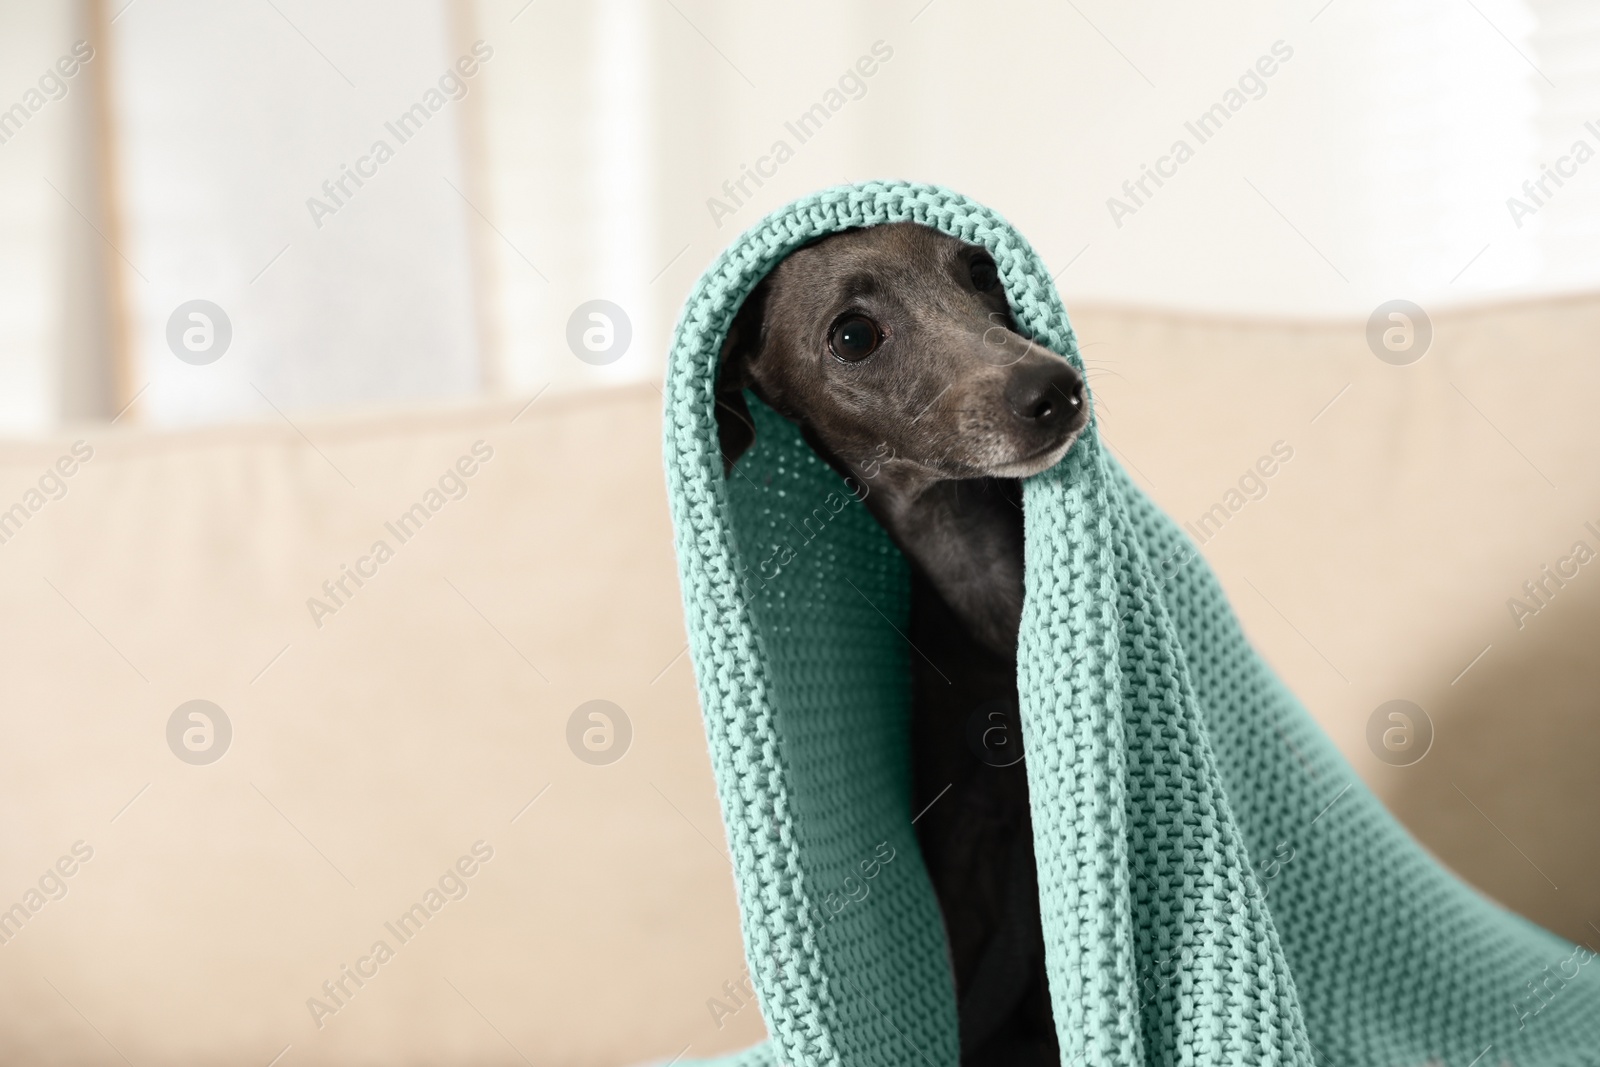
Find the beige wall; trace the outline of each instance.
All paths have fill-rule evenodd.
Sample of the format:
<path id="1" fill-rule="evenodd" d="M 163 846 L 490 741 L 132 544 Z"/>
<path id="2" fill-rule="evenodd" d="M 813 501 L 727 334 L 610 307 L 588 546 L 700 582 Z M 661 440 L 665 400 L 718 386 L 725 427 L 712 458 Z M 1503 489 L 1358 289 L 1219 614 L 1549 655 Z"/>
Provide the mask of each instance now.
<path id="1" fill-rule="evenodd" d="M 0 768 L 0 909 L 17 900 L 80 839 L 94 854 L 0 951 L 0 1060 L 16 1063 L 265 1063 L 297 1064 L 516 1063 L 616 1064 L 733 1049 L 761 1035 L 753 1007 L 716 1026 L 705 1004 L 742 970 L 732 890 L 687 659 L 660 468 L 658 393 L 647 384 L 601 393 L 344 420 L 264 423 L 178 434 L 100 428 L 0 450 L 0 506 L 10 506 L 80 437 L 95 453 L 0 551 L 0 671 L 6 686 Z M 1600 849 L 1595 840 L 1600 565 L 1591 565 L 1519 632 L 1504 601 L 1600 520 L 1600 478 L 1588 429 L 1599 383 L 1600 298 L 1490 309 L 1438 318 L 1434 350 L 1410 368 L 1383 365 L 1366 348 L 1360 323 L 1252 323 L 1104 308 L 1076 309 L 1106 436 L 1158 500 L 1181 520 L 1200 516 L 1279 440 L 1295 455 L 1205 546 L 1252 637 L 1366 777 L 1435 853 L 1493 895 L 1573 938 L 1600 912 Z M 1409 769 L 1379 765 L 1362 734 L 1372 709 L 1396 696 L 1419 702 L 1437 726 L 1433 752 Z M 565 740 L 572 710 L 595 697 L 621 705 L 635 731 L 628 754 L 608 767 L 580 762 Z M 234 724 L 228 753 L 207 767 L 180 762 L 164 737 L 173 709 L 196 697 L 216 702 Z M 480 839 L 495 853 L 409 944 L 384 929 Z M 408 543 L 384 530 L 480 440 L 495 453 Z M 319 1030 L 305 1001 L 383 937 L 395 956 Z M 396 554 L 319 628 L 305 601 L 383 536 Z"/>

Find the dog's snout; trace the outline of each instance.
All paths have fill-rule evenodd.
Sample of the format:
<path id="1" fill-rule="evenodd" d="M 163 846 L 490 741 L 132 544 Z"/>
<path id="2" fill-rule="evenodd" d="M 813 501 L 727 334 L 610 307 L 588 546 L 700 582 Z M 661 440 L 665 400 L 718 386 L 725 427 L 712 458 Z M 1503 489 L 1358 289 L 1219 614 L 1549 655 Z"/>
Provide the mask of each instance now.
<path id="1" fill-rule="evenodd" d="M 1019 418 L 1038 425 L 1050 425 L 1074 421 L 1081 415 L 1084 405 L 1083 380 L 1070 365 L 1053 361 L 1053 364 L 1015 374 L 1005 390 L 1005 398 L 1012 412 Z"/>

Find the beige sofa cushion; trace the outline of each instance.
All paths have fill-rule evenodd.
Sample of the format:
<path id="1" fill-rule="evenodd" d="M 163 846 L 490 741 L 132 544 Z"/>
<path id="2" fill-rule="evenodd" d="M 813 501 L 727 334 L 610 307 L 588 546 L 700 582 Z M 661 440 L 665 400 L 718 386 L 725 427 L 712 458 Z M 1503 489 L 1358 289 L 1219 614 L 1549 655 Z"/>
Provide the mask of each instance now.
<path id="1" fill-rule="evenodd" d="M 705 1002 L 743 974 L 732 888 L 687 659 L 659 458 L 659 396 L 648 387 L 575 399 L 543 398 L 512 424 L 520 404 L 333 423 L 281 424 L 170 434 L 83 431 L 94 456 L 0 549 L 8 743 L 0 753 L 0 801 L 7 817 L 0 905 L 10 905 L 80 839 L 94 854 L 0 949 L 0 1061 L 39 1063 L 266 1063 L 290 1044 L 282 1064 L 553 1062 L 609 1063 L 748 1045 L 762 1034 L 755 1009 L 713 1023 Z M 566 744 L 569 713 L 596 697 L 625 708 L 634 736 L 625 757 L 607 766 L 580 762 Z M 211 765 L 185 764 L 167 746 L 167 720 L 182 702 L 212 700 L 232 720 L 232 746 Z M 406 944 L 386 929 L 481 840 L 494 852 Z M 387 528 L 480 441 L 494 455 L 404 543 Z M 306 603 L 382 538 L 395 554 L 318 624 Z M 394 954 L 331 1016 L 306 1004 L 383 939 Z M 71 445 L 8 446 L 0 482 L 13 498 Z"/>

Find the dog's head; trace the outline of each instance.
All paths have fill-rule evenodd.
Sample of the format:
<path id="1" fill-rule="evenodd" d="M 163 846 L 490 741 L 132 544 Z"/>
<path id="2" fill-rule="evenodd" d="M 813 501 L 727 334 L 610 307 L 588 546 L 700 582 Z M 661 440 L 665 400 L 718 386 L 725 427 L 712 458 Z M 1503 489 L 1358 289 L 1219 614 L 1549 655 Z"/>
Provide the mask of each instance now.
<path id="1" fill-rule="evenodd" d="M 993 259 L 985 250 L 918 224 L 900 223 L 842 232 L 796 250 L 774 268 L 739 309 L 723 348 L 717 395 L 720 442 L 727 468 L 754 442 L 754 429 L 742 392 L 748 388 L 838 458 L 853 467 L 888 460 L 932 479 L 1029 476 L 1059 461 L 1088 422 L 1082 377 L 1067 361 L 1017 333 Z"/>

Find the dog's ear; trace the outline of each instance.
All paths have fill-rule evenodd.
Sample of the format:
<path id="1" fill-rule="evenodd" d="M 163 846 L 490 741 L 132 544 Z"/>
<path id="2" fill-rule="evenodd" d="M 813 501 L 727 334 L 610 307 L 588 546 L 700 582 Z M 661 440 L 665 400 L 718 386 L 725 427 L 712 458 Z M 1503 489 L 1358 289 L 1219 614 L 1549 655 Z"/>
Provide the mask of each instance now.
<path id="1" fill-rule="evenodd" d="M 755 428 L 743 391 L 753 384 L 749 366 L 759 353 L 765 334 L 766 285 L 764 281 L 748 296 L 735 317 L 722 347 L 716 390 L 716 413 L 718 428 L 719 446 L 723 459 L 725 477 L 731 474 L 734 464 L 755 441 Z"/>

